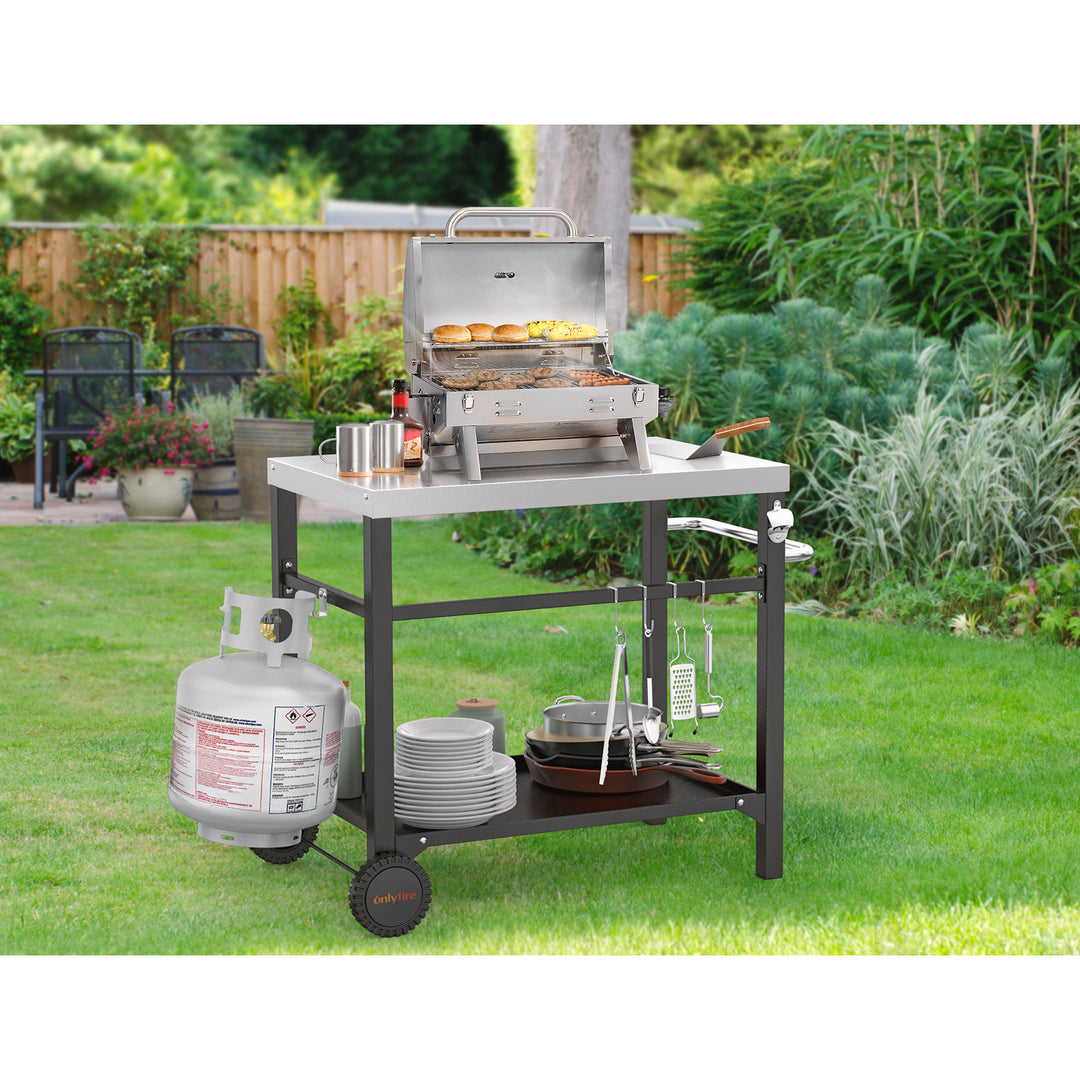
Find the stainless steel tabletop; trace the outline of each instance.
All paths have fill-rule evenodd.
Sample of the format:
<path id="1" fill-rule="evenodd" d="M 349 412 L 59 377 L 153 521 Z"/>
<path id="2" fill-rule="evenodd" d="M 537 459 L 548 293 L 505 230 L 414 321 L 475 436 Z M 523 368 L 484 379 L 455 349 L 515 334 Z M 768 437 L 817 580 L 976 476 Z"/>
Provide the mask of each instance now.
<path id="1" fill-rule="evenodd" d="M 378 474 L 361 478 L 338 478 L 335 466 L 313 456 L 268 459 L 267 465 L 269 484 L 355 513 L 358 517 L 403 518 L 498 510 L 626 502 L 636 502 L 780 492 L 789 490 L 789 467 L 785 464 L 727 452 L 695 460 L 685 459 L 695 446 L 653 436 L 648 440 L 654 470 L 642 473 L 625 462 L 488 469 L 480 480 L 468 481 L 457 471 L 432 472 L 427 465 L 398 474 Z"/>

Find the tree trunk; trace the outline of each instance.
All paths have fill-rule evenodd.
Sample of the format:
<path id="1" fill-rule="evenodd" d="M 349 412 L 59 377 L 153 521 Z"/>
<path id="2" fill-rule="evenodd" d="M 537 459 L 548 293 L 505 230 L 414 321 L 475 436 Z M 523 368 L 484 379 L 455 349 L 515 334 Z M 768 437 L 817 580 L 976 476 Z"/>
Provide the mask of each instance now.
<path id="1" fill-rule="evenodd" d="M 575 221 L 579 234 L 611 237 L 611 290 L 608 297 L 610 316 L 609 333 L 626 329 L 628 300 L 629 238 L 632 203 L 631 139 L 630 125 L 536 125 L 536 177 L 534 205 L 562 209 Z M 534 225 L 534 233 L 562 230 L 557 222 L 538 220 Z"/>

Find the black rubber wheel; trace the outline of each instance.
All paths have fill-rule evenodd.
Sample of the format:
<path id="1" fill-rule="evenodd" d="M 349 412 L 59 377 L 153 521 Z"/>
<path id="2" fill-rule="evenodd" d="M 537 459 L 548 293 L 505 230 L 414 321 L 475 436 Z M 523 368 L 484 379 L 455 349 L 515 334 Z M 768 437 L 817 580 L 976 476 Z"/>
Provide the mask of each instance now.
<path id="1" fill-rule="evenodd" d="M 363 927 L 376 936 L 387 937 L 400 936 L 413 930 L 426 915 L 431 899 L 431 885 L 427 874 L 417 862 L 405 856 L 385 853 L 369 861 L 354 877 L 349 888 L 349 906 L 354 916 Z"/>
<path id="2" fill-rule="evenodd" d="M 278 848 L 254 848 L 250 849 L 256 856 L 272 864 L 282 865 L 289 864 L 298 860 L 308 851 L 317 838 L 318 826 L 317 825 L 302 830 L 300 841 L 294 845 Z"/>

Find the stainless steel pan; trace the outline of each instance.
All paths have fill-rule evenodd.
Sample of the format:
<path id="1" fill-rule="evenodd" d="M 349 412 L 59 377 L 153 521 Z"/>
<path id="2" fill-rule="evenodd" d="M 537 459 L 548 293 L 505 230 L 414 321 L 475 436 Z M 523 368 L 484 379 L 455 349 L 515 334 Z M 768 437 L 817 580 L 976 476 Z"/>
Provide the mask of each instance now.
<path id="1" fill-rule="evenodd" d="M 558 698 L 554 704 L 543 710 L 543 729 L 546 734 L 558 737 L 604 738 L 609 701 L 587 701 L 575 695 L 567 695 Z M 644 722 L 647 717 L 659 719 L 662 714 L 660 709 L 640 703 L 631 703 L 629 713 L 634 735 L 639 736 L 644 734 Z M 627 727 L 627 707 L 625 701 L 616 701 L 612 731 L 617 735 L 621 731 L 625 734 Z"/>

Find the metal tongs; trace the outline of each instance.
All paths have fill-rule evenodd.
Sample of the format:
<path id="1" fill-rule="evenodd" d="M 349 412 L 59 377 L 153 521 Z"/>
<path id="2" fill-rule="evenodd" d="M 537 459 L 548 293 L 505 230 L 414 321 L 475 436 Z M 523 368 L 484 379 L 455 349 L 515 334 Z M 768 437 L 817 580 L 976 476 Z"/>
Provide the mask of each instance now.
<path id="1" fill-rule="evenodd" d="M 622 679 L 626 706 L 626 724 L 628 736 L 631 770 L 634 777 L 638 773 L 627 657 L 625 632 L 620 628 L 618 618 L 618 592 L 616 587 L 610 586 L 614 594 L 616 631 L 615 638 L 616 644 L 614 662 L 606 718 L 604 740 L 598 784 L 603 785 L 607 771 L 610 739 L 613 734 L 617 692 L 620 675 Z"/>

